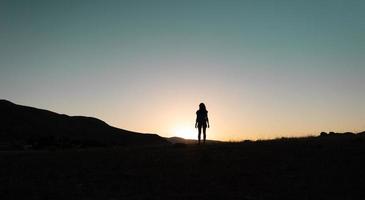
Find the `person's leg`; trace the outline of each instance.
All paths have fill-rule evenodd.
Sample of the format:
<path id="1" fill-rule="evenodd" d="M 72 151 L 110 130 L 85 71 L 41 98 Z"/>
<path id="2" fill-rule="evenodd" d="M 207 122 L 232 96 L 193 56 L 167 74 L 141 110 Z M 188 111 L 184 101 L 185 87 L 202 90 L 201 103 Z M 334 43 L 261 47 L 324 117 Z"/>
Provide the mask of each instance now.
<path id="1" fill-rule="evenodd" d="M 198 125 L 198 142 L 200 145 L 201 135 L 201 130 L 202 126 L 200 125 Z"/>
<path id="2" fill-rule="evenodd" d="M 205 144 L 206 138 L 206 126 L 203 126 L 203 141 Z"/>

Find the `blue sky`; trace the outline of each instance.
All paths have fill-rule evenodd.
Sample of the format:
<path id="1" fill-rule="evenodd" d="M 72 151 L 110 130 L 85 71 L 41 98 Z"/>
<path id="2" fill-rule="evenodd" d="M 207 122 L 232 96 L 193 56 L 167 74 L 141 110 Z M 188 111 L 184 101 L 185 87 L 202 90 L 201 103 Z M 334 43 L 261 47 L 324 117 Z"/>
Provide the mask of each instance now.
<path id="1" fill-rule="evenodd" d="M 352 0 L 310 1 L 201 1 L 197 0 L 175 1 L 12 1 L 0 1 L 0 98 L 8 99 L 17 103 L 50 109 L 66 114 L 96 116 L 117 127 L 144 132 L 154 132 L 164 136 L 181 135 L 185 137 L 195 137 L 194 115 L 200 101 L 207 104 L 212 124 L 208 137 L 227 140 L 265 138 L 314 134 L 320 131 L 356 131 L 365 130 L 365 65 L 365 2 Z"/>

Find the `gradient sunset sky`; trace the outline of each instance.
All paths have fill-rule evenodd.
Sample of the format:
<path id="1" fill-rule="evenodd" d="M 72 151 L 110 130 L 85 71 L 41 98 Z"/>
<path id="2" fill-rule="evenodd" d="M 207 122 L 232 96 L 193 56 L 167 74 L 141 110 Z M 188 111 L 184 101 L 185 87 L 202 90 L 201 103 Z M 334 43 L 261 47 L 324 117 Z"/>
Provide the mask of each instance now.
<path id="1" fill-rule="evenodd" d="M 197 134 L 194 128 L 195 114 L 200 102 L 206 103 L 211 124 L 207 139 L 229 140 L 262 139 L 289 136 L 298 136 L 318 134 L 322 131 L 365 131 L 365 0 L 252 0 L 248 1 L 212 0 L 146 0 L 114 1 L 102 0 L 98 1 L 56 0 L 33 1 L 1 0 L 0 5 L 0 97 L 17 103 L 46 109 L 70 115 L 83 115 L 97 117 L 116 127 L 141 132 L 155 133 L 168 137 L 175 135 L 194 139 Z"/>

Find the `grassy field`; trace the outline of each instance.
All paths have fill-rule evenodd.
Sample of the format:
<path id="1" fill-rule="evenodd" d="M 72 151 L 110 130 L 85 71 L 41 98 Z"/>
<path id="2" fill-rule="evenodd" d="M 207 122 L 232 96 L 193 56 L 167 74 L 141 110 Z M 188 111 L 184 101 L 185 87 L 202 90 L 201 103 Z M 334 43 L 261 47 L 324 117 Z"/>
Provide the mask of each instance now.
<path id="1" fill-rule="evenodd" d="M 365 199 L 365 144 L 363 138 L 354 136 L 350 137 L 337 137 L 289 139 L 256 142 L 228 143 L 204 145 L 180 145 L 133 147 L 124 147 L 72 150 L 34 151 L 6 151 L 0 152 L 0 199 L 24 199 L 28 200 L 39 199 L 167 199 L 279 199 L 342 199 Z"/>

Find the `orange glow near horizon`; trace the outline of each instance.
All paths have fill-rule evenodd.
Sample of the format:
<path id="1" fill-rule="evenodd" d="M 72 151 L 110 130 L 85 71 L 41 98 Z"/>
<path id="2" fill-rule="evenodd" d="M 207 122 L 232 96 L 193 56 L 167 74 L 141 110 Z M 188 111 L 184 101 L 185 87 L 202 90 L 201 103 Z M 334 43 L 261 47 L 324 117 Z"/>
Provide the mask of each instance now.
<path id="1" fill-rule="evenodd" d="M 183 125 L 175 125 L 177 126 L 173 128 L 171 132 L 175 136 L 187 139 L 196 139 L 197 137 L 197 130 L 193 127 L 185 124 Z"/>
<path id="2" fill-rule="evenodd" d="M 360 123 L 360 119 L 357 121 L 339 121 L 335 119 L 325 118 L 332 113 L 318 113 L 311 114 L 309 108 L 295 108 L 301 110 L 303 115 L 288 115 L 291 113 L 280 113 L 280 111 L 273 108 L 268 109 L 264 109 L 250 104 L 244 105 L 237 109 L 234 105 L 239 103 L 227 100 L 223 106 L 223 97 L 218 96 L 214 99 L 209 99 L 209 101 L 204 101 L 193 99 L 180 99 L 173 101 L 166 96 L 163 103 L 151 102 L 151 106 L 131 111 L 132 115 L 122 124 L 116 123 L 111 125 L 139 132 L 151 133 L 155 133 L 163 137 L 172 137 L 176 136 L 188 139 L 197 139 L 198 135 L 198 130 L 194 127 L 195 121 L 195 113 L 200 102 L 204 102 L 207 106 L 209 119 L 211 127 L 207 129 L 207 139 L 211 140 L 234 141 L 268 139 L 283 137 L 297 137 L 302 136 L 317 135 L 322 131 L 330 131 L 341 132 L 350 131 L 357 132 L 362 131 L 361 127 L 357 129 L 346 129 L 346 127 L 354 127 Z M 141 116 L 146 119 L 141 121 Z M 121 112 L 120 117 L 124 117 Z M 152 113 L 159 113 L 154 115 Z M 111 119 L 106 121 L 113 121 Z"/>
<path id="3" fill-rule="evenodd" d="M 128 130 L 145 133 L 154 133 L 164 137 L 171 137 L 175 136 L 190 139 L 197 139 L 198 133 L 194 126 L 199 103 L 204 102 L 207 107 L 210 126 L 207 130 L 207 139 L 211 140 L 232 141 L 267 139 L 282 137 L 292 137 L 316 135 L 323 131 L 346 132 L 346 131 L 359 132 L 365 129 L 361 117 L 353 117 L 362 115 L 363 109 L 349 109 L 345 106 L 334 108 L 334 105 L 315 99 L 301 102 L 294 96 L 278 96 L 272 93 L 273 98 L 267 98 L 268 92 L 259 92 L 243 87 L 239 90 L 228 90 L 216 82 L 209 85 L 203 85 L 198 88 L 187 83 L 183 85 L 178 81 L 168 84 L 164 82 L 154 83 L 156 87 L 140 88 L 133 88 L 133 94 L 127 91 L 107 100 L 99 101 L 95 104 L 78 104 L 77 108 L 71 103 L 57 109 L 49 108 L 57 112 L 75 115 L 95 116 L 113 126 Z M 129 98 L 124 103 L 125 96 Z M 50 106 L 38 106 L 46 108 Z"/>
<path id="4" fill-rule="evenodd" d="M 338 94 L 336 93 L 318 94 L 311 90 L 303 94 L 303 89 L 300 93 L 296 90 L 299 86 L 291 88 L 294 82 L 278 87 L 272 85 L 257 77 L 266 76 L 263 72 L 251 77 L 249 70 L 244 73 L 228 73 L 223 68 L 219 68 L 212 63 L 208 64 L 198 63 L 188 63 L 187 66 L 204 66 L 219 75 L 204 76 L 203 72 L 192 73 L 181 71 L 168 75 L 166 71 L 157 72 L 146 67 L 146 71 L 135 80 L 130 82 L 125 86 L 121 83 L 113 85 L 111 93 L 100 95 L 94 91 L 90 96 L 76 98 L 72 96 L 61 98 L 49 98 L 43 102 L 37 100 L 33 102 L 25 101 L 21 104 L 33 106 L 71 115 L 80 115 L 96 117 L 115 127 L 143 133 L 154 133 L 164 137 L 171 137 L 175 136 L 192 139 L 197 139 L 198 133 L 194 126 L 199 103 L 204 102 L 207 107 L 210 127 L 207 131 L 207 140 L 233 141 L 267 139 L 282 137 L 292 137 L 316 135 L 323 131 L 346 132 L 346 131 L 359 132 L 365 130 L 363 121 L 365 114 L 362 98 L 355 98 L 349 99 L 344 97 L 332 96 L 332 102 L 328 103 L 329 96 Z M 183 64 L 174 64 L 179 69 L 185 69 Z M 221 74 L 231 78 L 222 79 Z M 156 76 L 165 78 L 160 79 L 152 78 Z M 113 74 L 105 74 L 106 78 Z M 244 74 L 247 78 L 241 78 Z"/>
<path id="5" fill-rule="evenodd" d="M 94 104 L 85 104 L 79 103 L 77 107 L 71 102 L 47 102 L 48 104 L 39 105 L 31 103 L 22 104 L 33 106 L 71 115 L 80 115 L 96 117 L 115 127 L 142 133 L 153 133 L 165 137 L 180 137 L 188 139 L 198 139 L 198 130 L 194 127 L 196 116 L 195 112 L 198 108 L 199 103 L 204 102 L 207 107 L 210 126 L 207 130 L 207 140 L 233 141 L 265 139 L 284 137 L 294 137 L 316 135 L 323 131 L 346 132 L 346 131 L 359 132 L 365 130 L 361 117 L 353 117 L 362 115 L 364 109 L 353 110 L 340 107 L 333 109 L 331 104 L 324 103 L 315 106 L 310 102 L 294 107 L 276 100 L 250 96 L 254 93 L 247 91 L 241 94 L 233 93 L 229 94 L 224 90 L 218 87 L 214 90 L 207 87 L 201 92 L 200 90 L 180 87 L 180 91 L 172 90 L 170 85 L 165 88 L 159 89 L 159 95 L 154 95 L 155 90 L 144 91 L 139 95 L 133 96 L 134 101 L 126 103 L 121 102 L 122 97 L 108 98 L 108 102 L 100 101 Z M 56 108 L 52 105 L 61 105 Z M 323 110 L 318 110 L 319 105 Z M 355 112 L 359 113 L 353 116 Z M 145 96 L 150 98 L 142 98 Z"/>

